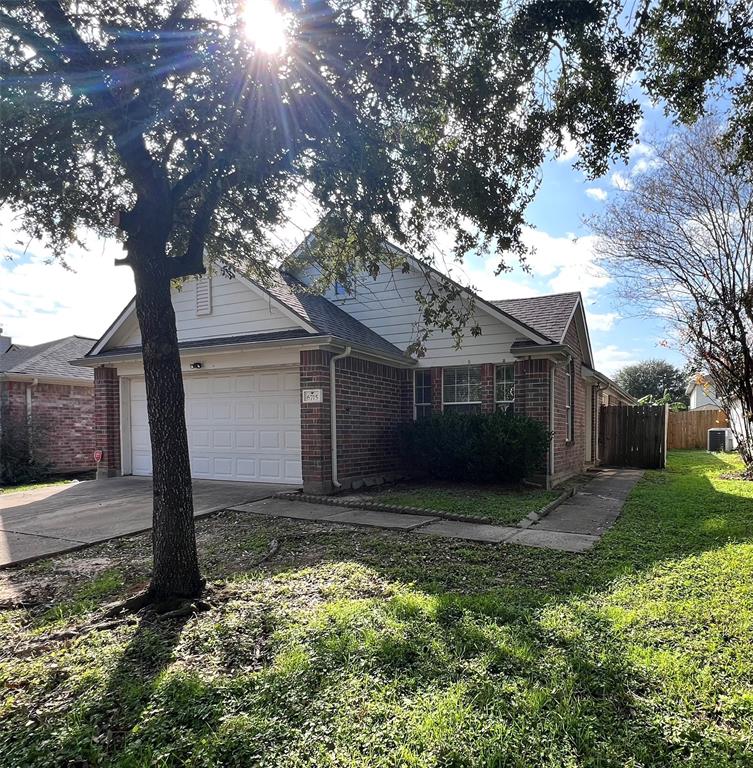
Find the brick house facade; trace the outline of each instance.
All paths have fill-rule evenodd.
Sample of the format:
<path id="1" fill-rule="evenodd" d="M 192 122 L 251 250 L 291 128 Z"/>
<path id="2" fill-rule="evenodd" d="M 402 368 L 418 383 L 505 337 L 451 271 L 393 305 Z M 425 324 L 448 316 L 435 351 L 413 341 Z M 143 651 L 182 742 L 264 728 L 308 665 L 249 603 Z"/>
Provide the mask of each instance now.
<path id="1" fill-rule="evenodd" d="M 467 335 L 459 346 L 449 332 L 439 331 L 428 339 L 422 357 L 407 355 L 418 310 L 410 301 L 427 277 L 406 258 L 408 268 L 390 270 L 361 293 L 316 295 L 299 289 L 311 278 L 304 271 L 293 276 L 281 271 L 276 283 L 263 286 L 245 278 L 203 277 L 202 294 L 212 293 L 211 312 L 199 311 L 189 288 L 174 295 L 186 395 L 186 410 L 193 473 L 201 478 L 252 480 L 301 485 L 309 492 L 324 493 L 386 480 L 402 473 L 397 438 L 402 424 L 448 409 L 489 414 L 499 407 L 542 421 L 551 435 L 543 481 L 552 486 L 598 462 L 597 435 L 598 401 L 611 383 L 594 369 L 581 295 L 574 293 L 489 303 L 476 296 L 474 321 L 481 332 Z M 131 304 L 80 364 L 94 368 L 96 447 L 103 451 L 100 477 L 152 471 L 138 329 Z M 420 375 L 420 402 L 414 402 L 415 380 Z"/>
<path id="2" fill-rule="evenodd" d="M 14 347 L 0 355 L 0 470 L 12 455 L 17 457 L 19 448 L 52 475 L 66 475 L 86 473 L 94 469 L 95 433 L 94 429 L 95 409 L 93 378 L 91 371 L 71 366 L 68 361 L 88 350 L 95 340 L 75 337 L 68 338 L 31 347 Z"/>

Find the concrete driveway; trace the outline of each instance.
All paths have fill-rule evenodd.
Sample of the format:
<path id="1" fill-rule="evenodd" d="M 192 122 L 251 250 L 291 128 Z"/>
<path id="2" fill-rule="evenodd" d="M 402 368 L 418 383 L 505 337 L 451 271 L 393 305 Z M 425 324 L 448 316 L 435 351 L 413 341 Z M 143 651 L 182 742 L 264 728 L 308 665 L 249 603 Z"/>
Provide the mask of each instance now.
<path id="1" fill-rule="evenodd" d="M 91 481 L 0 495 L 0 567 L 15 564 L 74 549 L 120 536 L 150 529 L 152 512 L 152 481 L 145 477 L 124 477 L 98 481 Z M 290 490 L 290 487 L 271 484 L 193 480 L 194 516 L 202 516 L 218 510 L 266 498 L 281 490 Z"/>

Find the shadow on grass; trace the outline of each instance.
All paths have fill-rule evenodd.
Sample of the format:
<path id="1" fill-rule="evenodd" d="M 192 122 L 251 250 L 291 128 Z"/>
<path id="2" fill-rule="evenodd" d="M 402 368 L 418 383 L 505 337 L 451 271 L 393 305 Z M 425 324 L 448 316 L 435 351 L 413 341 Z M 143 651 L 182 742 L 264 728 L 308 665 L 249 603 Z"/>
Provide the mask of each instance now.
<path id="1" fill-rule="evenodd" d="M 694 557 L 711 559 L 729 542 L 750 541 L 753 487 L 717 482 L 716 474 L 729 466 L 719 458 L 675 455 L 669 472 L 650 474 L 631 496 L 622 519 L 594 551 L 580 556 L 519 547 L 491 547 L 411 535 L 307 527 L 306 564 L 296 562 L 285 542 L 286 531 L 301 533 L 301 524 L 271 520 L 254 522 L 254 531 L 283 541 L 274 576 L 253 570 L 233 583 L 233 599 L 186 625 L 142 621 L 112 669 L 101 663 L 100 697 L 51 715 L 43 727 L 56 749 L 34 755 L 41 737 L 16 750 L 19 765 L 64 765 L 68 761 L 94 765 L 296 766 L 453 766 L 672 766 L 716 768 L 749 764 L 747 719 L 751 704 L 716 664 L 728 652 L 744 684 L 746 634 L 712 643 L 701 584 L 734 615 L 738 598 L 719 574 L 733 583 L 739 572 L 725 563 L 695 564 Z M 664 602 L 652 614 L 642 592 L 635 601 L 614 599 L 612 582 L 628 573 L 627 592 L 643 578 Z M 682 590 L 677 596 L 649 572 L 657 563 L 670 570 Z M 712 632 L 728 632 L 729 616 L 714 615 Z"/>

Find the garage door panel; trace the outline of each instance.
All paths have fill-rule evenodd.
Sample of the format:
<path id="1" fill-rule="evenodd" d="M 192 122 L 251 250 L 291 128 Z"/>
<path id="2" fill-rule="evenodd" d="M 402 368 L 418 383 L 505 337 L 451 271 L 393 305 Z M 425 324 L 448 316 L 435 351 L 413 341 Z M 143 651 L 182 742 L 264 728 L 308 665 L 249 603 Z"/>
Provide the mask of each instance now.
<path id="1" fill-rule="evenodd" d="M 256 377 L 252 375 L 240 375 L 235 378 L 234 387 L 235 392 L 245 394 L 255 392 L 257 388 L 256 381 Z"/>
<path id="2" fill-rule="evenodd" d="M 238 430 L 236 433 L 236 446 L 239 450 L 248 449 L 256 449 L 258 446 L 257 432 L 251 431 Z"/>
<path id="3" fill-rule="evenodd" d="M 186 416 L 192 473 L 196 478 L 291 483 L 301 483 L 301 459 L 299 381 L 297 372 L 264 372 L 232 375 L 190 375 L 185 378 Z M 131 382 L 131 416 L 132 470 L 134 474 L 148 474 L 152 471 L 144 384 L 142 379 Z"/>
<path id="4" fill-rule="evenodd" d="M 238 402 L 235 411 L 237 420 L 253 422 L 258 418 L 257 409 L 254 402 Z"/>
<path id="5" fill-rule="evenodd" d="M 200 378 L 194 377 L 188 377 L 184 379 L 184 390 L 187 396 L 190 395 L 206 395 L 210 393 L 209 380 L 204 377 Z"/>

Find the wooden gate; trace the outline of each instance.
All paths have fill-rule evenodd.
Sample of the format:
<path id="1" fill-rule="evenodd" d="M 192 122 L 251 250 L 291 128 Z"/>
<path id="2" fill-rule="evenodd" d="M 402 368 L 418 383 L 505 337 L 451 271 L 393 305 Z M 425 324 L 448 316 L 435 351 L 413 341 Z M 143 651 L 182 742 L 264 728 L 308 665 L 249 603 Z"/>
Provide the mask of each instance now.
<path id="1" fill-rule="evenodd" d="M 602 464 L 617 466 L 644 468 L 662 468 L 666 466 L 667 406 L 655 406 L 603 405 L 600 410 L 599 455 Z"/>

